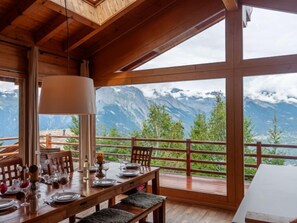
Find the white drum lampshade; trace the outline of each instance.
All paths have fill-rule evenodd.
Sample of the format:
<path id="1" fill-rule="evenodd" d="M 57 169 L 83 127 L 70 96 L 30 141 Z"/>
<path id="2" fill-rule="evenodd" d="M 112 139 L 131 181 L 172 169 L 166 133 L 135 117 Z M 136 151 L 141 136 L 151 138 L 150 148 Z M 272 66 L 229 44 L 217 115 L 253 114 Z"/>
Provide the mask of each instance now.
<path id="1" fill-rule="evenodd" d="M 96 114 L 95 93 L 94 84 L 92 79 L 90 78 L 79 76 L 64 75 L 62 76 L 49 76 L 44 78 L 42 85 L 39 106 L 39 114 L 59 114 L 64 115 L 75 114 L 79 115 L 88 114 Z"/>

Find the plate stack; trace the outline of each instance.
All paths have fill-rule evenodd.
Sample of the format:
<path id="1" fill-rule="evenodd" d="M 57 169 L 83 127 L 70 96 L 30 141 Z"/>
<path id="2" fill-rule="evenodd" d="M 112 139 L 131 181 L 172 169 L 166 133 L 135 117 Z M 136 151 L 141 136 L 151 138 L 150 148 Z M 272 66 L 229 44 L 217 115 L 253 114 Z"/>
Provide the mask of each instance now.
<path id="1" fill-rule="evenodd" d="M 11 199 L 0 199 L 0 211 L 9 209 L 10 208 L 14 206 L 15 205 L 15 201 Z"/>

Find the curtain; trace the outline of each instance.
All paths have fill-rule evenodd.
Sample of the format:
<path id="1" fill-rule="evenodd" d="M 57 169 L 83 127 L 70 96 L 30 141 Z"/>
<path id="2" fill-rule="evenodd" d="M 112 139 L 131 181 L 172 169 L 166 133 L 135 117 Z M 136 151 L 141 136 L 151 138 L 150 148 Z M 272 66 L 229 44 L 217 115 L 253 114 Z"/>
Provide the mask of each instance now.
<path id="1" fill-rule="evenodd" d="M 28 76 L 26 87 L 27 100 L 26 101 L 26 117 L 27 119 L 26 124 L 26 128 L 27 134 L 25 134 L 27 139 L 25 139 L 26 144 L 25 147 L 25 153 L 28 160 L 24 160 L 30 165 L 39 162 L 39 155 L 37 158 L 34 154 L 39 154 L 39 137 L 38 114 L 38 56 L 39 52 L 38 47 L 33 47 L 29 53 Z"/>
<path id="2" fill-rule="evenodd" d="M 91 164 L 93 164 L 93 160 L 95 156 L 96 150 L 96 129 L 95 122 L 96 118 L 95 115 L 80 115 L 79 118 L 79 130 L 80 140 L 79 145 L 80 151 L 80 169 L 82 169 L 82 165 L 86 155 L 87 155 Z M 84 59 L 81 63 L 80 70 L 80 76 L 90 77 L 89 76 L 89 61 L 85 60 Z"/>

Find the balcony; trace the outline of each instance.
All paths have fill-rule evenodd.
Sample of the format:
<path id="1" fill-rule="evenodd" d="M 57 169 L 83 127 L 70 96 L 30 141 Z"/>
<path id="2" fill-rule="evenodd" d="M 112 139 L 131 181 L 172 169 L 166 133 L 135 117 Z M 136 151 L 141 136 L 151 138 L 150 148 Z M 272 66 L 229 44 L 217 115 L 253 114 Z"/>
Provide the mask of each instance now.
<path id="1" fill-rule="evenodd" d="M 154 150 L 152 161 L 152 165 L 160 167 L 161 169 L 160 185 L 163 193 L 173 197 L 177 195 L 178 199 L 186 192 L 193 195 L 196 192 L 203 194 L 210 194 L 216 196 L 227 196 L 226 161 L 227 157 L 225 142 L 207 142 L 188 139 L 184 140 L 156 139 L 148 139 L 132 137 L 98 137 L 96 139 L 96 149 L 104 152 L 106 159 L 113 161 L 119 161 L 125 159 L 129 160 L 129 157 L 131 145 L 136 145 L 153 146 Z M 264 144 L 258 142 L 256 143 L 246 143 L 244 148 L 249 148 L 245 154 L 246 163 L 245 164 L 245 189 L 247 189 L 254 174 L 261 163 L 270 163 L 274 160 L 297 160 L 297 156 L 280 154 L 269 154 L 269 149 L 282 148 L 291 150 L 297 149 L 297 145 Z M 71 149 L 76 168 L 78 168 L 79 153 L 78 148 L 78 136 L 49 135 L 40 136 L 41 147 L 45 149 L 50 148 Z M 11 145 L 6 145 L 2 146 L 1 158 L 18 155 L 18 142 Z M 12 140 L 17 141 L 15 136 L 10 138 L 2 138 L 0 141 Z"/>

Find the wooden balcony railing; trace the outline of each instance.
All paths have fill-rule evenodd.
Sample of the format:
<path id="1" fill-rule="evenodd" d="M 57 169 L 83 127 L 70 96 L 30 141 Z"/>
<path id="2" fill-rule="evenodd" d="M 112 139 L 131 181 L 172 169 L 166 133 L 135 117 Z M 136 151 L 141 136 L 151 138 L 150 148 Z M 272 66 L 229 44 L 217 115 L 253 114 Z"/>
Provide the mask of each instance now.
<path id="1" fill-rule="evenodd" d="M 107 158 L 113 160 L 118 160 L 124 157 L 129 158 L 131 146 L 134 145 L 153 146 L 154 150 L 152 158 L 152 164 L 162 168 L 162 170 L 167 172 L 184 174 L 188 176 L 195 175 L 200 175 L 224 178 L 226 177 L 226 158 L 227 160 L 226 146 L 226 142 L 214 142 L 188 139 L 184 140 L 158 139 L 153 139 L 130 137 L 103 137 L 100 136 L 96 137 L 97 143 L 96 145 L 97 151 L 103 150 Z M 271 144 L 263 144 L 260 142 L 255 143 L 247 143 L 243 146 L 250 148 L 248 153 L 245 154 L 245 158 L 251 158 L 249 163 L 245 163 L 245 168 L 248 168 L 256 170 L 265 159 L 275 160 L 279 159 L 286 160 L 297 160 L 297 155 L 279 154 L 273 154 L 265 153 L 266 150 L 277 148 L 292 149 L 297 149 L 297 145 Z M 47 148 L 59 147 L 64 150 L 64 146 L 68 146 L 74 155 L 73 160 L 78 161 L 78 156 L 79 136 L 48 135 L 44 135 L 40 136 L 40 145 Z M 18 144 L 12 145 L 0 146 L 0 150 L 2 147 L 4 153 L 0 152 L 0 158 L 11 154 L 15 154 L 18 152 L 7 152 L 7 148 L 18 148 Z M 19 138 L 13 137 L 9 138 L 2 138 L 0 141 L 9 140 L 16 140 Z M 245 178 L 252 178 L 254 174 L 245 174 Z M 67 142 L 66 139 L 72 139 L 73 142 Z"/>

